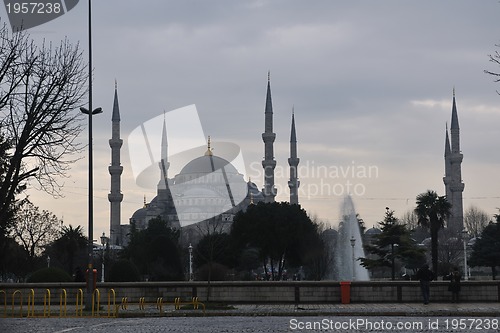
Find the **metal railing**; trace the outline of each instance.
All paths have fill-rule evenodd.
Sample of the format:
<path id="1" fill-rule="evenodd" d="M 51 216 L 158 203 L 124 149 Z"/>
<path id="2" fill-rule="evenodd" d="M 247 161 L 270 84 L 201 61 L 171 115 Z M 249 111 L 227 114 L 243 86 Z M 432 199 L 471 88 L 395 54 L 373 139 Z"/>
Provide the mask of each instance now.
<path id="1" fill-rule="evenodd" d="M 75 311 L 75 315 L 68 315 L 68 295 L 67 290 L 62 288 L 59 295 L 59 317 L 118 317 L 119 309 L 128 310 L 129 305 L 137 305 L 140 311 L 145 311 L 148 306 L 155 306 L 161 316 L 164 312 L 165 305 L 173 305 L 175 310 L 181 310 L 183 305 L 192 305 L 192 309 L 195 310 L 202 308 L 204 315 L 206 309 L 205 304 L 199 301 L 198 297 L 193 297 L 188 301 L 184 301 L 179 297 L 175 297 L 172 302 L 164 301 L 163 297 L 158 297 L 155 302 L 147 302 L 145 297 L 140 297 L 137 303 L 129 302 L 128 297 L 122 297 L 120 305 L 116 303 L 116 293 L 114 289 L 109 289 L 107 296 L 107 312 L 101 313 L 101 294 L 100 290 L 96 288 L 92 295 L 92 305 L 90 314 L 84 315 L 84 302 L 83 304 L 84 293 L 82 289 L 78 289 L 76 293 Z M 45 289 L 43 295 L 43 309 L 39 308 L 37 314 L 35 303 L 35 289 L 29 289 L 27 299 L 27 310 L 23 313 L 23 294 L 21 290 L 16 290 L 12 292 L 12 301 L 10 313 L 7 306 L 8 300 L 7 290 L 0 290 L 0 294 L 3 294 L 3 317 L 7 317 L 48 318 L 52 317 L 51 304 L 52 306 L 52 293 L 50 289 Z"/>

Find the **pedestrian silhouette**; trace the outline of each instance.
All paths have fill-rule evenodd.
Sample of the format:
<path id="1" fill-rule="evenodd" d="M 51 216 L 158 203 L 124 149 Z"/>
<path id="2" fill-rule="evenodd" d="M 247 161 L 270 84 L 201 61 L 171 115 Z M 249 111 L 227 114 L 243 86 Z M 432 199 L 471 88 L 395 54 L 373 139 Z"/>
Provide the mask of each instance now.
<path id="1" fill-rule="evenodd" d="M 458 270 L 459 269 L 455 269 L 450 275 L 450 283 L 448 289 L 448 290 L 452 292 L 452 302 L 455 303 L 459 302 L 459 295 L 461 288 L 461 275 Z"/>
<path id="2" fill-rule="evenodd" d="M 430 267 L 426 264 L 425 263 L 418 271 L 416 275 L 417 279 L 419 279 L 424 304 L 428 304 L 429 303 L 430 293 L 430 281 L 434 280 L 435 276 L 433 272 L 428 268 Z"/>

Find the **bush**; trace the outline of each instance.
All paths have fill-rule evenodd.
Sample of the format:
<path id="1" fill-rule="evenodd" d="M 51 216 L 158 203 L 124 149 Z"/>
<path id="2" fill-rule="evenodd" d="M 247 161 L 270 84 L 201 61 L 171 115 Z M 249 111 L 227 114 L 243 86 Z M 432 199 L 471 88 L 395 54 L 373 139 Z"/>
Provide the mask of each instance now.
<path id="1" fill-rule="evenodd" d="M 46 282 L 71 282 L 72 278 L 67 272 L 59 268 L 53 267 L 49 267 L 47 268 L 43 268 L 34 272 L 28 277 L 27 282 L 31 283 Z"/>
<path id="2" fill-rule="evenodd" d="M 210 276 L 211 281 L 225 281 L 229 280 L 228 277 L 229 269 L 225 266 L 216 262 L 212 262 L 211 278 Z M 200 267 L 196 273 L 196 279 L 200 281 L 208 281 L 209 269 L 209 268 L 208 264 L 205 264 Z"/>
<path id="3" fill-rule="evenodd" d="M 112 265 L 108 274 L 108 282 L 135 282 L 140 281 L 140 274 L 138 269 L 132 262 L 128 260 L 123 259 L 118 261 Z"/>

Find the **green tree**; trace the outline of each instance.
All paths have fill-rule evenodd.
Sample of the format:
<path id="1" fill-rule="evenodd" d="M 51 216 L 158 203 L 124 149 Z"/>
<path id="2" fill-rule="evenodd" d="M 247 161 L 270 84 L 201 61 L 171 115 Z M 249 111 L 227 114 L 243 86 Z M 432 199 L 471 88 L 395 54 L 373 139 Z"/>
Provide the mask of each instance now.
<path id="1" fill-rule="evenodd" d="M 140 274 L 138 268 L 130 261 L 125 259 L 121 259 L 112 264 L 107 275 L 108 277 L 108 281 L 113 282 L 135 282 L 140 281 Z"/>
<path id="2" fill-rule="evenodd" d="M 146 229 L 142 230 L 137 230 L 133 224 L 129 243 L 123 250 L 122 257 L 130 260 L 136 265 L 141 273 L 148 276 L 151 281 L 183 280 L 183 268 L 180 253 L 178 246 L 178 241 L 180 234 L 179 230 L 172 229 L 167 222 L 163 220 L 159 216 L 150 220 Z"/>
<path id="3" fill-rule="evenodd" d="M 477 239 L 473 246 L 471 255 L 468 263 L 473 267 L 478 266 L 491 267 L 492 279 L 496 280 L 496 267 L 500 265 L 500 214 L 495 215 L 496 222 L 491 222 L 486 226 L 481 234 Z"/>
<path id="4" fill-rule="evenodd" d="M 416 198 L 416 205 L 415 212 L 418 217 L 418 223 L 424 227 L 428 228 L 430 230 L 431 238 L 431 248 L 432 268 L 435 274 L 438 274 L 438 240 L 439 230 L 444 227 L 445 223 L 451 214 L 451 205 L 444 196 L 438 196 L 436 192 L 429 189 L 427 192 L 419 194 Z"/>
<path id="5" fill-rule="evenodd" d="M 194 255 L 194 264 L 198 267 L 205 265 L 209 266 L 213 263 L 218 263 L 228 267 L 233 267 L 235 258 L 231 248 L 230 236 L 225 233 L 215 233 L 213 234 L 205 235 L 198 243 L 195 248 Z"/>
<path id="6" fill-rule="evenodd" d="M 307 263 L 307 258 L 311 253 L 311 244 L 322 243 L 317 230 L 317 226 L 310 220 L 305 211 L 298 206 L 275 202 L 276 203 L 261 203 L 249 206 L 246 212 L 241 212 L 236 215 L 231 231 L 231 238 L 239 247 L 240 251 L 247 248 L 256 248 L 259 252 L 259 258 L 263 266 L 265 274 L 275 280 L 283 279 L 283 273 L 286 266 L 297 267 Z"/>
<path id="7" fill-rule="evenodd" d="M 32 272 L 34 268 L 30 261 L 30 259 L 27 253 L 21 245 L 11 238 L 6 238 L 3 249 L 6 251 L 0 251 L 0 279 L 3 281 L 7 281 L 8 279 L 12 279 L 15 281 L 19 280 L 26 276 L 31 270 Z"/>
<path id="8" fill-rule="evenodd" d="M 61 263 L 61 264 L 69 274 L 73 274 L 77 266 L 80 266 L 86 262 L 86 255 L 88 243 L 87 239 L 84 235 L 82 226 L 78 226 L 74 229 L 72 225 L 62 227 L 60 237 L 55 240 L 51 245 L 49 249 L 50 255 L 51 257 Z"/>
<path id="9" fill-rule="evenodd" d="M 394 211 L 386 208 L 384 220 L 379 223 L 382 233 L 373 236 L 374 242 L 365 246 L 365 250 L 369 253 L 374 255 L 374 258 L 360 258 L 361 265 L 368 269 L 380 267 L 386 267 L 391 268 L 391 278 L 395 281 L 395 275 L 396 259 L 402 262 L 405 266 L 413 269 L 416 263 L 421 265 L 425 260 L 425 250 L 419 248 L 413 239 L 406 225 L 398 223 L 398 219 L 394 215 Z"/>

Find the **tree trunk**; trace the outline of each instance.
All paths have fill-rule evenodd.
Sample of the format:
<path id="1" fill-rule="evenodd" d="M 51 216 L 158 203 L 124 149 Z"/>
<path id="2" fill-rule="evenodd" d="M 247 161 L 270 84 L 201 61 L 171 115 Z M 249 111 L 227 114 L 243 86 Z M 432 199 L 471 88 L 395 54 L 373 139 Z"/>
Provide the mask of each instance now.
<path id="1" fill-rule="evenodd" d="M 431 228 L 431 248 L 432 266 L 432 270 L 437 277 L 438 273 L 438 230 L 440 230 L 436 227 L 434 226 L 432 227 Z"/>

